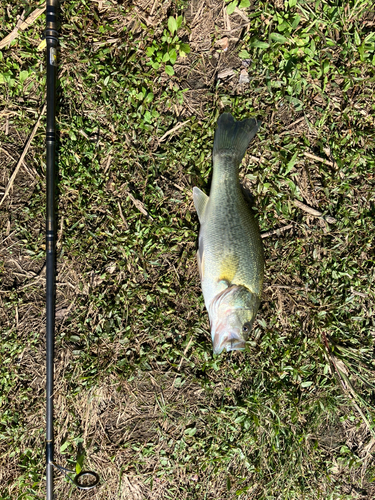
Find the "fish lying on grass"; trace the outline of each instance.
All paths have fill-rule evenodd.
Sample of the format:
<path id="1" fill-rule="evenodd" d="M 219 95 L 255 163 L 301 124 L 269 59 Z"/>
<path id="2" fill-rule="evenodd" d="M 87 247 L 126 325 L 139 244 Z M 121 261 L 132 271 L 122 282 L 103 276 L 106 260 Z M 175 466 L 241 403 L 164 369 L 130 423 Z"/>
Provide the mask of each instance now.
<path id="1" fill-rule="evenodd" d="M 255 135 L 260 125 L 259 121 L 252 119 L 236 122 L 230 113 L 224 113 L 219 118 L 215 134 L 213 152 L 213 177 L 209 197 L 196 187 L 193 188 L 193 198 L 200 222 L 199 245 L 197 256 L 203 294 L 206 308 L 209 314 L 214 353 L 219 354 L 224 348 L 228 351 L 244 349 L 247 340 L 261 300 L 264 266 L 263 247 L 258 226 L 251 209 L 243 197 L 238 174 L 239 166 L 249 144 Z"/>

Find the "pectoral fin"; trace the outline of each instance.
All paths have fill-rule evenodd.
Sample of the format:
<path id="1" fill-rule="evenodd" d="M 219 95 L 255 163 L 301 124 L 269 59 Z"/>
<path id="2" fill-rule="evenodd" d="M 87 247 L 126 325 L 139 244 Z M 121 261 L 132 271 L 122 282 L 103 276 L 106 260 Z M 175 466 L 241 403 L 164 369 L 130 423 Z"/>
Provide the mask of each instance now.
<path id="1" fill-rule="evenodd" d="M 197 187 L 193 187 L 193 199 L 200 223 L 202 223 L 204 219 L 204 214 L 207 203 L 209 199 L 210 198 Z"/>

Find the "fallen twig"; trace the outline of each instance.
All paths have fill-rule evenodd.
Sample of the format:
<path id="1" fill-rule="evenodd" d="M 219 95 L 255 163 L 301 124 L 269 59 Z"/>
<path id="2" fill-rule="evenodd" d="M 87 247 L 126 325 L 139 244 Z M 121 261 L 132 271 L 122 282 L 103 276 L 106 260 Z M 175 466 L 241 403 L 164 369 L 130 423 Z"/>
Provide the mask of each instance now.
<path id="1" fill-rule="evenodd" d="M 320 162 L 330 166 L 334 166 L 334 163 L 330 161 L 317 156 L 307 152 L 304 152 L 304 155 L 309 158 Z"/>
<path id="2" fill-rule="evenodd" d="M 291 131 L 290 129 L 294 128 L 295 126 L 305 120 L 305 116 L 303 116 L 287 126 L 287 130 L 284 131 L 279 134 L 279 136 L 282 136 L 290 133 Z"/>
<path id="3" fill-rule="evenodd" d="M 323 216 L 323 213 L 318 210 L 306 205 L 298 200 L 293 200 L 294 205 L 299 208 L 305 211 L 305 212 L 317 217 L 323 217 L 328 223 L 332 223 L 333 224 L 337 222 L 336 219 L 330 216 Z"/>
<path id="4" fill-rule="evenodd" d="M 261 233 L 261 238 L 263 239 L 273 235 L 278 235 L 287 230 L 292 228 L 294 226 L 291 224 L 280 228 Z"/>
<path id="5" fill-rule="evenodd" d="M 154 10 L 157 2 L 157 0 L 154 0 L 150 13 L 150 17 L 154 16 L 153 15 Z"/>
<path id="6" fill-rule="evenodd" d="M 148 213 L 144 207 L 144 204 L 139 200 L 135 199 L 131 193 L 129 192 L 127 192 L 127 194 L 137 209 L 143 214 L 153 220 L 153 217 L 150 215 Z"/>
<path id="7" fill-rule="evenodd" d="M 128 227 L 129 227 L 127 222 L 123 214 L 120 202 L 118 200 L 118 204 L 120 216 L 123 222 L 126 229 L 128 229 Z"/>
<path id="8" fill-rule="evenodd" d="M 179 129 L 185 125 L 190 122 L 190 119 L 183 122 L 178 123 L 177 125 L 165 133 L 159 140 L 159 142 L 163 142 L 168 136 L 172 134 Z"/>
<path id="9" fill-rule="evenodd" d="M 36 123 L 26 144 L 20 158 L 12 175 L 5 190 L 3 197 L 0 202 L 0 207 L 4 200 L 9 193 L 10 189 L 11 189 L 18 172 L 28 151 L 29 148 L 38 128 L 42 117 L 44 113 L 46 108 L 46 104 L 45 103 Z"/>
<path id="10" fill-rule="evenodd" d="M 160 176 L 161 178 L 170 183 L 176 188 L 182 192 L 184 191 L 184 188 L 183 188 L 175 183 L 166 178 L 165 176 L 161 175 Z"/>
<path id="11" fill-rule="evenodd" d="M 179 364 L 177 370 L 180 371 L 184 358 L 186 359 L 186 355 L 193 341 L 193 337 L 191 337 L 184 351 L 183 356 L 182 356 Z M 176 374 L 175 381 L 177 377 L 177 375 Z M 173 384 L 174 386 L 174 383 Z"/>
<path id="12" fill-rule="evenodd" d="M 112 157 L 109 155 L 107 159 L 107 163 L 105 169 L 104 168 L 104 172 L 105 174 L 108 170 L 110 166 Z"/>
<path id="13" fill-rule="evenodd" d="M 250 21 L 247 15 L 241 10 L 237 7 L 236 7 L 234 12 L 242 18 L 247 24 L 247 26 L 250 22 Z"/>
<path id="14" fill-rule="evenodd" d="M 37 9 L 32 12 L 28 18 L 24 21 L 21 16 L 12 32 L 6 36 L 3 40 L 0 41 L 0 49 L 4 48 L 12 42 L 18 36 L 19 32 L 24 30 L 28 27 L 45 11 L 45 7 Z"/>

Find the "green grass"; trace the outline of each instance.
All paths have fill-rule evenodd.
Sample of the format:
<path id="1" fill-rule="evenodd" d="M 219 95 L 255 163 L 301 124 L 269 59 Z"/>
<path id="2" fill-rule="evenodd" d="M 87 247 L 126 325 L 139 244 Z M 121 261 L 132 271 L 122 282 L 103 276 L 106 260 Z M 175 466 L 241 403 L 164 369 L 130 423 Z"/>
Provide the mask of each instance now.
<path id="1" fill-rule="evenodd" d="M 225 35 L 220 1 L 198 13 L 199 2 L 170 1 L 166 10 L 157 1 L 154 10 L 141 2 L 102 3 L 67 0 L 62 6 L 58 123 L 59 145 L 55 431 L 57 464 L 94 469 L 101 475 L 101 486 L 89 498 L 166 499 L 363 499 L 373 497 L 375 473 L 372 440 L 374 433 L 374 188 L 375 46 L 374 17 L 370 1 L 330 2 L 260 2 L 240 10 L 251 19 L 246 31 L 241 28 L 245 21 L 236 11 L 229 16 L 234 38 L 225 54 L 214 43 Z M 1 235 L 8 238 L 0 245 L 2 343 L 0 349 L 0 499 L 44 498 L 44 240 L 45 194 L 44 121 L 34 140 L 9 196 L 0 208 Z M 224 108 L 239 118 L 259 116 L 264 122 L 241 169 L 242 180 L 252 192 L 262 232 L 292 224 L 292 229 L 265 239 L 266 270 L 264 297 L 247 351 L 213 356 L 208 324 L 195 259 L 198 223 L 191 196 L 194 184 L 208 191 L 211 174 L 211 155 L 216 119 Z M 1 196 L 45 100 L 44 53 L 37 50 L 44 25 L 43 15 L 0 53 L 1 124 L 0 131 Z M 37 6 L 12 2 L 0 9 L 0 39 L 11 32 L 24 8 L 26 18 Z M 55 479 L 57 498 L 82 498 L 58 472 Z M 330 224 L 295 207 L 296 199 L 337 220 Z M 176 44 L 189 44 L 191 51 L 174 62 L 174 51 Z M 216 80 L 219 71 L 229 67 L 236 71 L 233 78 Z M 246 67 L 250 83 L 238 85 L 239 72 Z M 169 19 L 185 16 L 176 33 Z M 164 134 L 183 121 L 187 123 L 162 140 Z M 157 60 L 150 47 L 160 48 L 162 61 Z M 170 46 L 167 31 L 178 37 Z"/>

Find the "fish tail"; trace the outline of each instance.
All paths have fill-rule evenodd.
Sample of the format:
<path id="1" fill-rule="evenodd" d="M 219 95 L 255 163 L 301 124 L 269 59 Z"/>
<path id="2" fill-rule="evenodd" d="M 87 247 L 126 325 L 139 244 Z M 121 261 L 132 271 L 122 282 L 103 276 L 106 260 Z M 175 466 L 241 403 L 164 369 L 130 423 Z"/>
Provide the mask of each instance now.
<path id="1" fill-rule="evenodd" d="M 218 119 L 214 142 L 213 153 L 214 160 L 223 157 L 233 159 L 238 165 L 244 156 L 250 142 L 256 134 L 261 124 L 260 121 L 252 118 L 241 121 L 236 121 L 230 113 L 223 113 Z"/>

